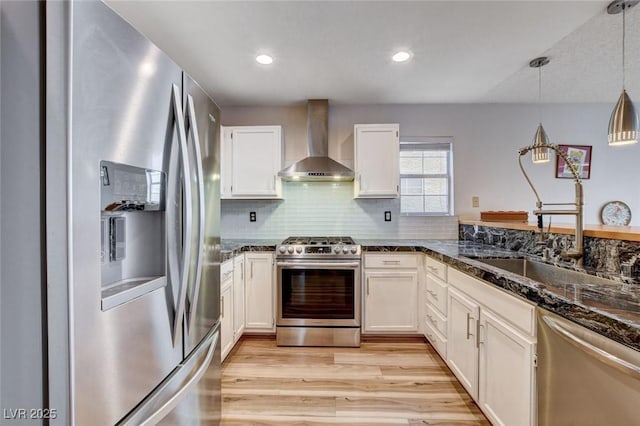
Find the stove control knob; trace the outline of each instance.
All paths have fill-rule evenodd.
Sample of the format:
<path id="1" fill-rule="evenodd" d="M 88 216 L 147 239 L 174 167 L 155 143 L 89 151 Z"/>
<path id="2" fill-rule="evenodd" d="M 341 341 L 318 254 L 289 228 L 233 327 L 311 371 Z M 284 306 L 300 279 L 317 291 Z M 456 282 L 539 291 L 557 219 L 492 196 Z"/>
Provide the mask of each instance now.
<path id="1" fill-rule="evenodd" d="M 339 254 L 341 252 L 341 248 L 339 246 L 335 246 L 334 249 L 334 253 Z"/>
<path id="2" fill-rule="evenodd" d="M 293 254 L 294 250 L 294 247 L 292 246 L 288 246 L 287 250 L 289 254 Z"/>
<path id="3" fill-rule="evenodd" d="M 343 253 L 346 254 L 349 252 L 349 248 L 345 246 L 344 248 L 343 246 Z"/>
<path id="4" fill-rule="evenodd" d="M 352 246 L 350 250 L 352 254 L 356 254 L 357 252 L 357 248 L 356 246 Z"/>
<path id="5" fill-rule="evenodd" d="M 285 253 L 286 251 L 286 247 L 284 246 L 280 246 L 279 248 L 279 252 L 281 253 Z"/>
<path id="6" fill-rule="evenodd" d="M 296 253 L 301 254 L 303 250 L 302 251 L 302 247 L 298 246 L 297 248 L 296 246 Z"/>

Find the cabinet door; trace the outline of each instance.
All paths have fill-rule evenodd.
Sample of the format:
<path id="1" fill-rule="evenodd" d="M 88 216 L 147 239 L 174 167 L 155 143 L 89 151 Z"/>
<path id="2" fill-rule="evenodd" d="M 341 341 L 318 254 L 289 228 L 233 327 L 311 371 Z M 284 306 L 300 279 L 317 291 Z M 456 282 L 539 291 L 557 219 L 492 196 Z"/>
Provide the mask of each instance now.
<path id="1" fill-rule="evenodd" d="M 418 332 L 418 283 L 416 271 L 401 271 L 375 272 L 365 271 L 364 301 L 364 331 L 369 333 L 382 332 Z"/>
<path id="2" fill-rule="evenodd" d="M 355 197 L 390 198 L 397 198 L 399 194 L 399 124 L 380 124 L 378 125 L 355 125 L 354 129 L 355 165 L 355 171 L 356 175 L 354 185 Z"/>
<path id="3" fill-rule="evenodd" d="M 222 284 L 221 295 L 221 343 L 222 359 L 223 361 L 230 351 L 234 344 L 233 313 L 233 285 L 232 280 L 229 280 Z"/>
<path id="4" fill-rule="evenodd" d="M 277 175 L 282 165 L 282 143 L 280 126 L 251 126 L 247 127 L 238 127 L 234 128 L 231 136 L 232 140 L 232 182 L 231 191 L 233 196 L 258 197 L 278 197 L 281 189 L 281 182 Z"/>
<path id="5" fill-rule="evenodd" d="M 480 314 L 479 367 L 479 405 L 494 425 L 534 425 L 534 415 L 535 399 L 534 379 L 535 369 L 534 364 L 535 342 L 489 311 L 483 309 Z"/>
<path id="6" fill-rule="evenodd" d="M 234 277 L 233 281 L 234 291 L 234 310 L 233 308 L 234 316 L 234 340 L 237 341 L 243 334 L 245 326 L 245 291 L 244 268 L 244 255 L 239 255 L 234 260 Z"/>
<path id="7" fill-rule="evenodd" d="M 231 135 L 235 127 L 220 126 L 221 137 L 220 156 L 220 183 L 221 187 L 220 190 L 221 198 L 232 198 L 232 193 L 231 189 L 232 183 L 233 158 L 232 155 L 232 140 Z"/>
<path id="8" fill-rule="evenodd" d="M 447 363 L 453 372 L 472 397 L 477 400 L 478 392 L 478 368 L 477 323 L 479 316 L 479 305 L 453 287 L 449 286 L 448 291 L 448 314 L 447 351 Z"/>
<path id="9" fill-rule="evenodd" d="M 274 319 L 273 272 L 273 257 L 271 253 L 246 253 L 245 258 L 246 265 L 245 272 L 246 308 L 245 315 L 246 320 L 245 325 L 245 330 L 270 331 L 274 330 Z"/>

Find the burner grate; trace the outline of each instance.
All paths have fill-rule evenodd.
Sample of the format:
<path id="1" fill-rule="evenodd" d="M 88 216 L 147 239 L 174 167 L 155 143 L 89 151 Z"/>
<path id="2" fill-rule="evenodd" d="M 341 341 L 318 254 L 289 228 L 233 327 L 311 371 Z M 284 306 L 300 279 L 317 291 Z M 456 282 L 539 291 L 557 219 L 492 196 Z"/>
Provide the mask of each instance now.
<path id="1" fill-rule="evenodd" d="M 304 237 L 294 236 L 288 238 L 284 240 L 282 244 L 299 245 L 324 245 L 347 244 L 351 245 L 355 244 L 354 240 L 350 237 L 345 236 L 317 237 Z"/>

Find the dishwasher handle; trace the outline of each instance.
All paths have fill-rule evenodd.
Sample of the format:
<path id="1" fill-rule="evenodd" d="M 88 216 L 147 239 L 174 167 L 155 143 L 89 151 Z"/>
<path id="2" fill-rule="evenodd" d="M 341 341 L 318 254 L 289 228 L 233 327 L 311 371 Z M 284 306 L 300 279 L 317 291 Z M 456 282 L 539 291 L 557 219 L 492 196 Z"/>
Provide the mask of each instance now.
<path id="1" fill-rule="evenodd" d="M 542 319 L 550 328 L 574 346 L 580 349 L 587 354 L 612 367 L 624 373 L 632 376 L 637 379 L 640 379 L 640 366 L 629 362 L 614 355 L 601 348 L 596 346 L 573 334 L 567 329 L 557 320 L 546 315 L 542 315 Z"/>

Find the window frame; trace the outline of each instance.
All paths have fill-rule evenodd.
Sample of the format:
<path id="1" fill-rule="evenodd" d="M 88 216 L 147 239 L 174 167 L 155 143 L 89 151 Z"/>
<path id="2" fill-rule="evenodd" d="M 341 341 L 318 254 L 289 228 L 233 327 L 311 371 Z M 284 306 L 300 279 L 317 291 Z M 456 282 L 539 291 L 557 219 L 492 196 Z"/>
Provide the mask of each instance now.
<path id="1" fill-rule="evenodd" d="M 401 154 L 398 161 L 400 189 L 399 187 L 400 213 L 401 216 L 411 216 L 422 217 L 427 216 L 438 217 L 447 217 L 454 216 L 454 185 L 453 156 L 453 137 L 440 137 L 400 136 L 399 140 L 400 144 L 400 154 L 403 150 L 403 146 L 411 146 L 409 145 L 424 146 L 431 145 L 448 146 L 447 165 L 448 174 L 402 174 L 400 164 Z M 448 192 L 448 210 L 445 212 L 402 212 L 402 182 L 403 178 L 439 178 L 447 178 Z M 423 152 L 429 149 L 422 149 Z"/>

